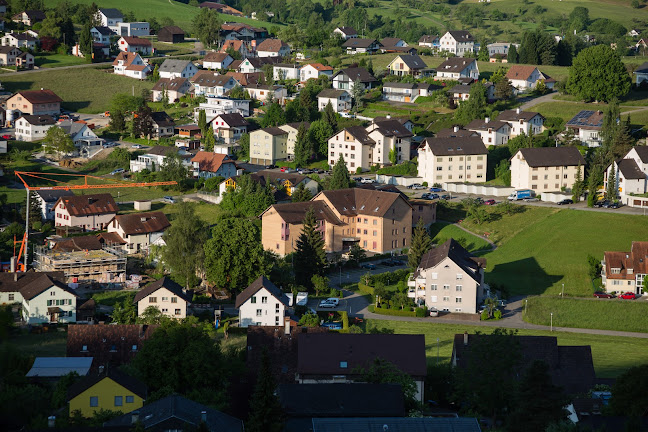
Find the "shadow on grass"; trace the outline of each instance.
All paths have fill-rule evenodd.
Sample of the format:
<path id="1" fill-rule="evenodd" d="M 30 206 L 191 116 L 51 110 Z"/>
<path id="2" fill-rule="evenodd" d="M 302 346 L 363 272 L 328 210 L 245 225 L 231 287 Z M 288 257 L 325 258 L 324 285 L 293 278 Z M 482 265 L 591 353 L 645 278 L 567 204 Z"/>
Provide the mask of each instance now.
<path id="1" fill-rule="evenodd" d="M 564 278 L 564 275 L 550 275 L 546 273 L 538 263 L 535 258 L 530 257 L 522 259 L 495 265 L 492 271 L 486 273 L 488 283 L 495 283 L 499 285 L 503 285 L 511 295 L 539 295 L 543 294 L 556 283 Z"/>

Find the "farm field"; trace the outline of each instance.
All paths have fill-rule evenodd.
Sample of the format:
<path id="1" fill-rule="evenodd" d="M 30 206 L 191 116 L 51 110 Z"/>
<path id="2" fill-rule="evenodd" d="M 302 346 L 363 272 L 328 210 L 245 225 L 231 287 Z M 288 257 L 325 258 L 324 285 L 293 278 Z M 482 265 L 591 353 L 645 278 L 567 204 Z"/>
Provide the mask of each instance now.
<path id="1" fill-rule="evenodd" d="M 559 345 L 591 345 L 593 360 L 597 377 L 604 378 L 615 378 L 631 367 L 645 362 L 645 354 L 648 349 L 648 339 L 624 337 L 532 330 L 519 330 L 518 335 L 549 336 L 556 336 Z M 374 325 L 379 328 L 393 329 L 397 334 L 425 334 L 428 363 L 437 362 L 437 337 L 439 341 L 439 362 L 448 362 L 451 357 L 455 334 L 462 334 L 466 331 L 473 334 L 477 331 L 490 332 L 482 327 L 463 325 L 440 324 L 423 322 L 408 322 L 385 320 L 367 320 L 367 325 Z"/>
<path id="2" fill-rule="evenodd" d="M 535 324 L 550 326 L 551 314 L 553 312 L 553 325 L 560 327 L 600 329 L 623 331 L 644 332 L 648 331 L 648 303 L 644 300 L 600 299 L 580 299 L 542 296 L 528 298 L 527 310 L 524 316 L 525 321 Z"/>

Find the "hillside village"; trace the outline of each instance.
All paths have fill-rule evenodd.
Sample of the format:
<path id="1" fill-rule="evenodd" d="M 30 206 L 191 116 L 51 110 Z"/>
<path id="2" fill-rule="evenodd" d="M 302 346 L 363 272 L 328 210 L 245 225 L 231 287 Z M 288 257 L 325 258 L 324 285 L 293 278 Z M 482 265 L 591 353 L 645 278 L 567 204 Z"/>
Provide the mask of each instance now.
<path id="1" fill-rule="evenodd" d="M 648 7 L 642 0 L 622 1 L 612 10 L 598 1 L 554 4 L 502 1 L 421 5 L 408 1 L 258 2 L 162 1 L 104 2 L 0 0 L 0 288 L 0 429 L 10 431 L 274 431 L 278 432 L 413 431 L 642 431 L 648 429 L 648 226 L 645 221 L 648 204 Z"/>

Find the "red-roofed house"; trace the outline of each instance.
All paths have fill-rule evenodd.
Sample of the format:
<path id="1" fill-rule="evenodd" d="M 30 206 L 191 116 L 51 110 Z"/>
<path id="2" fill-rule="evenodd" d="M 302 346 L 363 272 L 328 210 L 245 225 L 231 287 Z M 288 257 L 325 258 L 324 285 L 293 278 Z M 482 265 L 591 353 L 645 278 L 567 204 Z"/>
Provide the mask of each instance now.
<path id="1" fill-rule="evenodd" d="M 151 68 L 141 57 L 139 53 L 133 52 L 120 52 L 113 62 L 114 74 L 122 75 L 138 79 L 145 79 L 147 75 L 151 72 Z"/>
<path id="2" fill-rule="evenodd" d="M 223 44 L 220 50 L 221 53 L 225 53 L 230 48 L 234 49 L 234 51 L 238 51 L 245 59 L 249 54 L 249 52 L 245 43 L 239 40 L 226 40 Z"/>
<path id="3" fill-rule="evenodd" d="M 55 211 L 55 226 L 73 226 L 80 227 L 87 230 L 101 230 L 106 228 L 109 223 L 117 214 L 118 208 L 113 198 L 109 193 L 103 194 L 66 196 L 59 198 L 54 207 Z"/>
<path id="4" fill-rule="evenodd" d="M 234 160 L 229 159 L 228 155 L 203 151 L 199 151 L 191 160 L 193 167 L 193 173 L 195 177 L 201 177 L 208 178 L 220 176 L 226 178 L 236 176 L 237 172 L 237 167 Z"/>
<path id="5" fill-rule="evenodd" d="M 137 52 L 143 55 L 151 55 L 153 52 L 153 48 L 151 43 L 149 40 L 137 37 L 132 37 L 124 36 L 119 39 L 117 44 L 120 51 L 127 52 Z"/>
<path id="6" fill-rule="evenodd" d="M 327 76 L 329 79 L 332 78 L 333 72 L 333 68 L 329 66 L 325 66 L 319 63 L 313 63 L 303 66 L 300 70 L 300 81 L 304 82 L 312 78 L 318 79 L 321 76 Z"/>
<path id="7" fill-rule="evenodd" d="M 284 57 L 290 54 L 290 47 L 284 42 L 279 39 L 266 39 L 257 45 L 256 50 L 258 57 Z"/>
<path id="8" fill-rule="evenodd" d="M 536 87 L 539 81 L 544 81 L 546 86 L 551 89 L 554 87 L 555 80 L 540 72 L 537 67 L 533 66 L 517 65 L 513 65 L 508 71 L 506 77 L 517 90 L 520 91 L 530 90 Z"/>
<path id="9" fill-rule="evenodd" d="M 149 246 L 162 236 L 164 232 L 170 225 L 168 220 L 164 213 L 157 211 L 158 212 L 138 213 L 134 214 L 118 215 L 114 217 L 107 227 L 108 233 L 117 233 L 126 243 L 128 253 L 138 253 L 142 251 L 148 250 Z"/>
<path id="10" fill-rule="evenodd" d="M 639 295 L 643 295 L 643 283 L 644 279 L 648 273 L 648 242 L 644 241 L 637 241 L 632 243 L 630 252 L 608 251 L 604 252 L 604 258 L 602 262 L 602 282 L 607 292 L 617 291 L 618 292 L 625 292 L 629 291 Z"/>

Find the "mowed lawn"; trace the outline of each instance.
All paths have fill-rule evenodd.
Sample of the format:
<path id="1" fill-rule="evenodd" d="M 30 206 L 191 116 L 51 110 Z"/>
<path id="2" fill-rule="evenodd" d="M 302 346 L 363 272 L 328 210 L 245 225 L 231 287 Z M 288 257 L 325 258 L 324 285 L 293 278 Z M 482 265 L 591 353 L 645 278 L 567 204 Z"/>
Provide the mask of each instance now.
<path id="1" fill-rule="evenodd" d="M 3 77 L 2 82 L 7 91 L 12 92 L 23 90 L 37 90 L 43 88 L 52 90 L 64 101 L 62 105 L 66 109 L 86 113 L 98 113 L 109 110 L 111 98 L 118 93 L 141 95 L 142 89 L 151 90 L 154 84 L 150 81 L 143 81 L 113 74 L 111 69 L 101 69 L 93 67 L 87 68 L 81 68 L 57 70 L 48 70 L 24 74 L 16 74 Z"/>
<path id="2" fill-rule="evenodd" d="M 532 330 L 524 330 L 520 329 L 518 335 L 547 336 L 556 336 L 559 345 L 569 346 L 590 345 L 592 350 L 593 359 L 596 375 L 602 378 L 615 378 L 633 366 L 645 363 L 648 350 L 648 339 L 627 337 L 617 337 L 598 335 Z M 490 333 L 493 329 L 468 325 L 439 324 L 431 322 L 408 322 L 384 320 L 367 320 L 367 325 L 375 326 L 381 328 L 393 329 L 397 334 L 425 334 L 426 351 L 428 362 L 433 363 L 437 362 L 437 337 L 439 340 L 438 344 L 439 362 L 448 362 L 451 357 L 455 334 L 462 334 L 466 331 L 472 334 L 478 331 Z"/>
<path id="3" fill-rule="evenodd" d="M 541 296 L 528 298 L 527 310 L 524 317 L 525 321 L 536 324 L 549 326 L 551 322 L 551 316 L 553 312 L 553 325 L 560 327 L 599 329 L 622 331 L 641 332 L 648 332 L 648 300 L 599 299 L 593 298 L 589 299 L 563 298 Z"/>
<path id="4" fill-rule="evenodd" d="M 43 68 L 51 68 L 56 67 L 77 65 L 82 64 L 86 64 L 86 60 L 84 58 L 78 57 L 72 55 L 43 53 L 35 57 L 35 62 L 36 66 Z"/>
<path id="5" fill-rule="evenodd" d="M 604 251 L 620 251 L 629 250 L 632 241 L 648 241 L 648 223 L 644 216 L 592 211 L 545 209 L 539 210 L 529 208 L 526 212 L 512 217 L 504 217 L 500 220 L 484 226 L 484 230 L 491 229 L 503 230 L 510 226 L 510 234 L 501 241 L 496 250 L 484 255 L 487 259 L 486 281 L 505 285 L 511 294 L 541 294 L 558 295 L 564 282 L 566 296 L 591 296 L 593 288 L 588 276 L 587 255 L 602 259 Z M 526 218 L 526 224 L 520 225 Z"/>
<path id="6" fill-rule="evenodd" d="M 439 244 L 451 238 L 461 242 L 462 245 L 468 250 L 472 252 L 489 249 L 491 245 L 483 239 L 468 233 L 464 231 L 460 228 L 452 224 L 442 222 L 438 222 L 430 226 L 430 233 L 435 243 Z"/>

